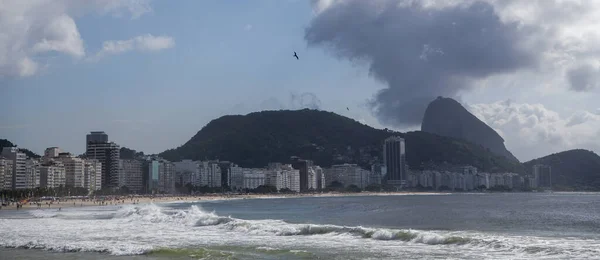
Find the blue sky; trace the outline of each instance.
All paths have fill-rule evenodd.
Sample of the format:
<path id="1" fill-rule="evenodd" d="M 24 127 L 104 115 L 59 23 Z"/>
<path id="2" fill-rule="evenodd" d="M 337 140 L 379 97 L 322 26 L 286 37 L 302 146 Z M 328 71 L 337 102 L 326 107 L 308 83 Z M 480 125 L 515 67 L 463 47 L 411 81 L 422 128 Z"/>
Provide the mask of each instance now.
<path id="1" fill-rule="evenodd" d="M 337 56 L 321 46 L 309 47 L 305 35 L 306 28 L 319 26 L 317 18 L 332 14 L 318 9 L 346 0 L 327 1 L 279 0 L 230 1 L 205 0 L 159 1 L 101 0 L 93 2 L 33 0 L 23 2 L 10 0 L 0 13 L 9 19 L 0 19 L 0 136 L 40 154 L 46 147 L 57 146 L 76 154 L 84 152 L 85 136 L 89 131 L 104 130 L 119 145 L 150 153 L 157 153 L 183 144 L 212 119 L 228 114 L 244 114 L 265 109 L 297 109 L 303 106 L 290 101 L 292 94 L 312 93 L 320 102 L 320 109 L 338 113 L 379 128 L 388 127 L 403 130 L 419 129 L 419 125 L 405 126 L 383 125 L 365 104 L 379 91 L 387 87 L 386 83 L 373 78 L 368 63 Z M 598 151 L 599 143 L 598 89 L 591 85 L 587 92 L 570 90 L 561 72 L 571 67 L 560 68 L 539 66 L 477 79 L 472 87 L 453 93 L 466 107 L 505 137 L 508 146 L 519 159 L 524 160 L 571 148 L 585 148 Z M 496 5 L 496 12 L 504 19 L 512 18 L 511 8 Z M 584 29 L 579 24 L 556 21 L 554 27 Z M 28 70 L 22 66 L 26 60 L 34 61 L 36 70 Z M 292 58 L 293 51 L 299 52 L 300 60 Z M 533 25 L 543 18 L 526 20 Z M 9 20 L 22 14 L 25 20 Z M 18 39 L 3 44 L 1 39 Z M 38 45 L 50 42 L 45 49 Z"/>
<path id="2" fill-rule="evenodd" d="M 326 55 L 320 49 L 308 49 L 303 39 L 304 28 L 313 14 L 307 1 L 179 1 L 176 5 L 166 1 L 152 2 L 152 12 L 137 19 L 94 14 L 75 19 L 87 52 L 92 53 L 102 49 L 102 41 L 128 39 L 141 34 L 164 35 L 174 38 L 175 46 L 155 53 L 130 52 L 104 58 L 96 62 L 87 62 L 57 53 L 49 53 L 53 58 L 39 60 L 47 61 L 47 69 L 39 74 L 25 78 L 2 78 L 2 95 L 10 101 L 0 103 L 1 129 L 2 137 L 38 152 L 50 146 L 57 146 L 78 154 L 83 152 L 86 132 L 102 129 L 109 134 L 109 138 L 123 146 L 154 153 L 183 144 L 210 120 L 229 113 L 246 113 L 257 109 L 261 102 L 273 97 L 287 107 L 291 93 L 315 92 L 329 109 L 341 112 L 347 107 L 358 107 L 378 86 L 361 71 Z M 299 53 L 301 60 L 297 61 L 292 57 L 294 50 Z M 361 84 L 371 84 L 369 89 Z M 354 89 L 349 96 L 348 89 Z"/>

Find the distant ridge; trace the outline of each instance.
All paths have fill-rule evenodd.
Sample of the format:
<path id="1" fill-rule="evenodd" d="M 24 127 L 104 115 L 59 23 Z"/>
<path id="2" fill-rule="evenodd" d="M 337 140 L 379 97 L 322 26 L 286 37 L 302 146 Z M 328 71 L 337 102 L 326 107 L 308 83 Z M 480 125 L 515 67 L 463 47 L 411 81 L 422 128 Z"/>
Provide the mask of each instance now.
<path id="1" fill-rule="evenodd" d="M 429 133 L 466 140 L 475 144 L 481 145 L 497 155 L 503 156 L 513 161 L 518 162 L 518 160 L 511 152 L 507 150 L 504 144 L 504 140 L 499 134 L 486 124 L 473 115 L 468 111 L 458 102 L 451 98 L 439 97 L 430 103 L 427 108 L 422 123 L 421 130 Z"/>
<path id="2" fill-rule="evenodd" d="M 560 188 L 571 188 L 575 190 L 600 190 L 600 156 L 591 151 L 580 149 L 576 149 L 552 154 L 544 157 L 532 160 L 524 163 L 526 170 L 531 173 L 533 165 L 540 164 L 550 165 L 552 168 L 552 180 L 553 186 Z"/>
<path id="3" fill-rule="evenodd" d="M 412 169 L 419 169 L 430 163 L 448 163 L 458 165 L 473 165 L 483 171 L 496 172 L 525 172 L 521 164 L 493 154 L 482 147 L 465 141 L 418 131 L 405 133 L 400 133 L 373 128 L 346 117 L 330 112 L 305 109 L 297 110 L 263 111 L 242 115 L 229 115 L 212 120 L 187 142 L 178 148 L 168 150 L 158 155 L 170 160 L 192 159 L 196 160 L 215 159 L 228 160 L 245 167 L 264 167 L 270 162 L 287 162 L 291 156 L 300 156 L 308 159 L 312 158 L 317 164 L 325 167 L 340 163 L 356 163 L 368 169 L 372 163 L 381 161 L 383 140 L 392 135 L 400 135 L 406 139 L 407 153 L 407 162 Z"/>

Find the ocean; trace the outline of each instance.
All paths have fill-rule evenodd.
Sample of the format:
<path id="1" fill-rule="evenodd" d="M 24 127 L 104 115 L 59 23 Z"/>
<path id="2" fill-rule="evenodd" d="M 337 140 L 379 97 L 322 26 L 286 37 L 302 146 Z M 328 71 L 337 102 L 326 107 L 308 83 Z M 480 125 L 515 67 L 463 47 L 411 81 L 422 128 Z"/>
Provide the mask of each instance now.
<path id="1" fill-rule="evenodd" d="M 408 195 L 248 199 L 198 202 L 114 206 L 41 210 L 0 211 L 0 259 L 278 259 L 572 259 L 600 259 L 600 193 L 475 193 L 471 194 L 430 194 Z"/>

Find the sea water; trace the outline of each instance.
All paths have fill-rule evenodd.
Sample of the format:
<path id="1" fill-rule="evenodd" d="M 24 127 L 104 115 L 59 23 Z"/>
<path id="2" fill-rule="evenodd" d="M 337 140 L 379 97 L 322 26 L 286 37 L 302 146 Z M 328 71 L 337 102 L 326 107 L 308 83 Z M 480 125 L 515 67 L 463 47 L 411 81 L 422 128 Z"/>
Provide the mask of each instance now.
<path id="1" fill-rule="evenodd" d="M 465 194 L 329 197 L 311 197 L 238 200 L 74 208 L 0 211 L 0 259 L 127 259 L 132 258 L 155 259 L 600 259 L 600 193 L 493 193 L 489 194 Z"/>

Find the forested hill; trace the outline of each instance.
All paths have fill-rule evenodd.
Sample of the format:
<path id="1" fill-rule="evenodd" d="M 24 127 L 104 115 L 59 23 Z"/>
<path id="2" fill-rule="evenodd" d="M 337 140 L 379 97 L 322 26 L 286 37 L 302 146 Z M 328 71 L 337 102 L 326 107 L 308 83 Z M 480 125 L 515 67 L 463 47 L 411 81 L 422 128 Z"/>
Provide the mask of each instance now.
<path id="1" fill-rule="evenodd" d="M 456 139 L 418 131 L 405 133 L 398 133 L 386 130 L 376 129 L 335 113 L 316 110 L 304 109 L 254 112 L 247 115 L 228 115 L 211 121 L 187 142 L 180 147 L 162 152 L 160 156 L 173 161 L 184 159 L 202 160 L 209 159 L 229 160 L 245 167 L 264 167 L 270 162 L 288 162 L 291 155 L 314 160 L 316 164 L 326 167 L 340 163 L 357 163 L 366 168 L 372 164 L 381 160 L 384 139 L 393 135 L 400 135 L 406 139 L 407 162 L 412 169 L 418 169 L 428 163 L 448 163 L 458 165 L 474 165 L 482 171 L 495 172 L 501 171 L 524 172 L 521 164 L 496 155 L 481 146 Z"/>
<path id="2" fill-rule="evenodd" d="M 553 154 L 537 159 L 530 161 L 524 163 L 525 167 L 528 172 L 532 172 L 533 165 L 538 164 L 543 164 L 551 166 L 553 186 L 557 188 L 571 188 L 577 190 L 600 190 L 600 156 L 591 151 L 579 149 L 576 149 Z"/>

